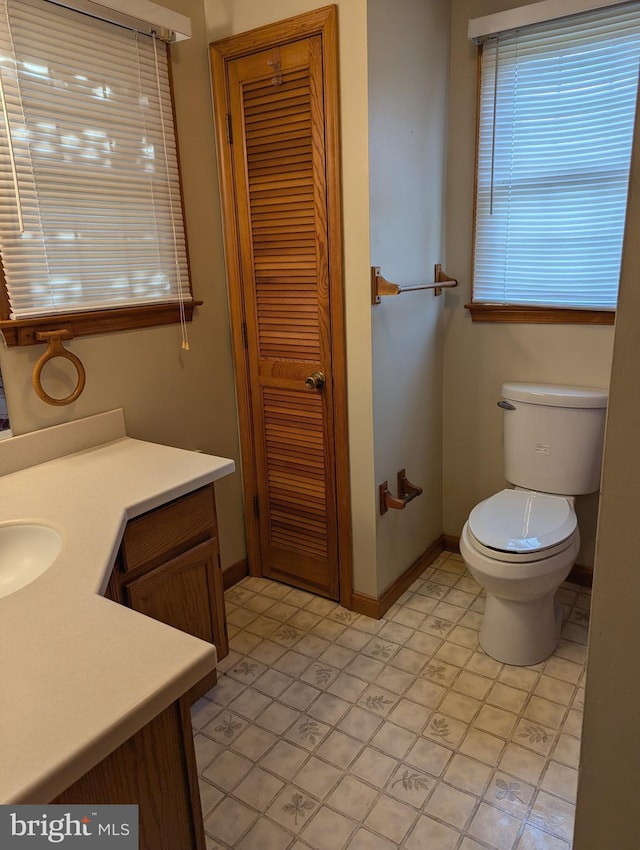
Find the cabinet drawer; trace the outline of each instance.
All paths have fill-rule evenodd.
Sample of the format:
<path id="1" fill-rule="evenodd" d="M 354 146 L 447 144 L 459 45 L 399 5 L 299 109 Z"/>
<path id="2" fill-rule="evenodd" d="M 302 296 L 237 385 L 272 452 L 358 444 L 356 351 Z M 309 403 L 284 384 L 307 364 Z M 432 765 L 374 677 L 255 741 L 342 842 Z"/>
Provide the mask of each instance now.
<path id="1" fill-rule="evenodd" d="M 161 561 L 203 540 L 217 536 L 214 492 L 212 486 L 207 486 L 164 507 L 159 508 L 129 522 L 124 535 L 121 551 L 123 556 L 121 560 L 122 570 L 126 572 Z"/>

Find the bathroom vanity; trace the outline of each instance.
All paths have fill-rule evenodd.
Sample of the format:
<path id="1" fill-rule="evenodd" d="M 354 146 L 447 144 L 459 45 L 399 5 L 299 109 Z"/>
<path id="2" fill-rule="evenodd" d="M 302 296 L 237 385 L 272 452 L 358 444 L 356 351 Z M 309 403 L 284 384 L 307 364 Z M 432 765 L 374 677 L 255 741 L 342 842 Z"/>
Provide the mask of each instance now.
<path id="1" fill-rule="evenodd" d="M 228 654 L 223 582 L 219 553 L 214 487 L 209 485 L 133 520 L 127 524 L 114 569 L 105 595 L 139 612 L 214 644 L 219 661 Z M 193 688 L 190 696 L 195 700 L 216 684 L 216 675 L 214 670 Z"/>
<path id="2" fill-rule="evenodd" d="M 2 751 L 0 755 L 0 803 L 139 803 L 142 850 L 205 850 L 189 709 L 195 688 L 202 688 L 215 677 L 216 649 L 226 652 L 219 565 L 213 482 L 235 469 L 230 460 L 139 441 L 127 437 L 121 410 L 102 414 L 0 442 L 0 526 L 30 522 L 52 527 L 61 537 L 60 553 L 46 571 L 22 588 L 0 599 L 0 658 Z"/>
<path id="3" fill-rule="evenodd" d="M 80 804 L 99 805 L 137 802 L 139 808 L 139 850 L 205 850 L 205 844 L 196 765 L 189 712 L 190 698 L 176 701 L 54 799 L 48 802 L 63 805 Z"/>

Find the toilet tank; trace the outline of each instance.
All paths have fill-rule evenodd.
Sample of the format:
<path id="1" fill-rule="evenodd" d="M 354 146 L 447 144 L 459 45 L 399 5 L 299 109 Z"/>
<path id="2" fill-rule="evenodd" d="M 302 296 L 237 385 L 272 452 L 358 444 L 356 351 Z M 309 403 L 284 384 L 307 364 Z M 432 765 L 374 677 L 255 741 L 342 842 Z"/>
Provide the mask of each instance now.
<path id="1" fill-rule="evenodd" d="M 503 401 L 499 403 L 504 410 L 504 458 L 506 479 L 514 485 L 533 490 L 562 495 L 577 495 L 595 492 L 599 490 L 608 393 L 606 389 L 529 383 L 505 383 L 502 387 Z"/>

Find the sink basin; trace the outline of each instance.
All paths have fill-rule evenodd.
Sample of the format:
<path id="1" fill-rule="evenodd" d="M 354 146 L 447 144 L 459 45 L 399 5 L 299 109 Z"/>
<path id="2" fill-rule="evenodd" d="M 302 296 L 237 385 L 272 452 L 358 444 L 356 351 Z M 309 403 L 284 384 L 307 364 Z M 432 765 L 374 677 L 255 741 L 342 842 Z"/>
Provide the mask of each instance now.
<path id="1" fill-rule="evenodd" d="M 62 541 L 59 533 L 49 526 L 32 523 L 15 523 L 0 526 L 0 597 L 6 596 L 25 586 L 44 573 L 56 558 L 60 550 Z"/>

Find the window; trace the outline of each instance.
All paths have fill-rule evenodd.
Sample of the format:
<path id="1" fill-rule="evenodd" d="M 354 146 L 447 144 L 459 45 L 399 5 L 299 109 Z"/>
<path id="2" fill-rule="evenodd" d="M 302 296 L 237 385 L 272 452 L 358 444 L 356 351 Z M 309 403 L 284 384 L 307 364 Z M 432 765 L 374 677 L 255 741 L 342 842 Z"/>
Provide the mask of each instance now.
<path id="1" fill-rule="evenodd" d="M 640 54 L 640 3 L 632 3 L 504 32 L 489 38 L 482 44 L 472 310 L 473 319 L 518 317 L 546 321 L 612 321 L 616 305 L 624 227 Z"/>
<path id="2" fill-rule="evenodd" d="M 180 320 L 193 304 L 189 279 L 166 44 L 157 39 L 42 0 L 0 0 L 0 249 L 6 285 L 0 294 L 1 328 L 10 343 L 32 342 L 38 329 L 70 326 L 75 334 Z"/>

